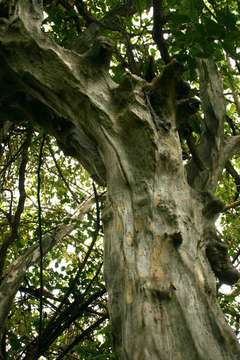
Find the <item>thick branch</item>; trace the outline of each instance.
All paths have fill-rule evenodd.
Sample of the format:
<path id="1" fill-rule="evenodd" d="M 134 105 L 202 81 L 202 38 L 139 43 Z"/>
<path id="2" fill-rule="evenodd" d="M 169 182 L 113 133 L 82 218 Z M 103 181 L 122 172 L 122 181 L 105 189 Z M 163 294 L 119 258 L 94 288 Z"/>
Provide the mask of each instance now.
<path id="1" fill-rule="evenodd" d="M 233 136 L 225 141 L 224 152 L 224 161 L 226 162 L 231 159 L 234 155 L 239 155 L 240 153 L 240 137 L 238 134 L 237 136 Z"/>
<path id="2" fill-rule="evenodd" d="M 1 87 L 5 89 L 5 84 L 7 92 L 1 100 L 0 109 L 3 109 L 2 116 L 19 123 L 19 120 L 33 121 L 55 136 L 63 149 L 68 155 L 75 156 L 90 173 L 97 182 L 103 184 L 105 183 L 105 169 L 98 151 L 96 142 L 93 137 L 89 135 L 89 129 L 88 118 L 93 123 L 96 118 L 105 116 L 104 109 L 98 111 L 101 100 L 95 98 L 100 95 L 96 93 L 97 87 L 93 90 L 93 84 L 84 85 L 85 79 L 84 71 L 89 68 L 86 57 L 91 61 L 91 53 L 84 57 L 79 57 L 63 49 L 52 44 L 43 34 L 39 34 L 34 30 L 36 38 L 36 43 L 32 44 L 31 33 L 29 31 L 29 38 L 21 37 L 21 25 L 19 21 L 19 35 L 15 42 L 8 33 L 8 25 L 0 34 L 3 40 L 0 51 L 3 51 L 1 61 L 4 73 L 10 75 L 10 87 L 9 85 L 8 76 L 0 76 Z M 80 119 L 85 123 L 85 129 L 76 128 Z M 29 52 L 32 45 L 35 49 L 30 60 Z M 83 69 L 82 80 L 78 69 L 78 65 Z M 96 64 L 92 64 L 93 72 L 96 71 Z M 20 58 L 18 64 L 14 61 L 16 57 Z M 23 51 L 22 42 L 26 43 Z M 102 86 L 100 78 L 98 87 Z M 37 66 L 32 66 L 34 61 Z M 54 67 L 50 66 L 51 61 Z M 98 55 L 102 59 L 102 54 Z M 98 129 L 93 125 L 93 129 Z M 96 52 L 92 55 L 97 56 Z M 12 65 L 10 59 L 12 56 Z M 8 53 L 8 49 L 12 54 Z M 75 78 L 75 70 L 77 75 Z"/>
<path id="3" fill-rule="evenodd" d="M 232 161 L 227 161 L 226 166 L 226 170 L 232 177 L 235 183 L 236 187 L 235 195 L 234 200 L 236 201 L 238 199 L 240 190 L 240 176 L 236 170 L 235 169 L 231 162 Z"/>
<path id="4" fill-rule="evenodd" d="M 224 132 L 225 104 L 221 80 L 219 76 L 217 68 L 213 60 L 208 59 L 206 60 L 199 60 L 200 88 L 200 94 L 203 113 L 204 111 L 203 128 L 202 135 L 197 150 L 199 157 L 204 168 L 203 169 L 199 168 L 195 162 L 191 161 L 187 166 L 189 183 L 199 190 L 205 190 L 214 191 L 216 187 L 218 179 L 225 165 L 223 159 L 223 154 Z"/>
<path id="5" fill-rule="evenodd" d="M 57 114 L 49 107 L 30 95 L 23 93 L 27 91 L 24 84 L 20 82 L 16 79 L 16 83 L 13 73 L 5 63 L 0 71 L 0 83 L 1 87 L 5 87 L 7 84 L 7 78 L 1 78 L 1 72 L 13 79 L 11 85 L 11 89 L 6 93 L 4 90 L 4 96 L 2 100 L 0 98 L 0 113 L 4 121 L 11 120 L 11 123 L 22 124 L 31 123 L 31 126 L 43 129 L 47 133 L 51 134 L 56 138 L 59 145 L 66 155 L 69 155 L 74 157 L 81 163 L 97 182 L 102 183 L 105 176 L 105 170 L 102 162 L 95 142 L 83 131 L 79 129 L 69 120 Z"/>
<path id="6" fill-rule="evenodd" d="M 163 32 L 164 18 L 162 10 L 162 0 L 153 0 L 153 38 L 155 42 L 157 45 L 158 49 L 165 64 L 167 64 L 170 62 L 170 58 L 166 42 L 163 36 Z"/>
<path id="7" fill-rule="evenodd" d="M 57 131 L 60 146 L 70 155 L 75 156 L 91 174 L 96 181 L 101 184 L 106 184 L 106 170 L 104 165 L 108 152 L 112 146 L 109 142 L 109 135 L 116 137 L 116 141 L 122 141 L 115 131 L 124 125 L 120 120 L 124 115 L 126 125 L 129 121 L 136 126 L 137 131 L 141 131 L 139 124 L 144 125 L 149 131 L 154 131 L 150 113 L 145 103 L 141 90 L 141 79 L 136 79 L 132 89 L 128 92 L 122 88 L 118 88 L 118 100 L 114 96 L 114 91 L 117 87 L 108 74 L 108 66 L 110 58 L 111 44 L 102 37 L 96 40 L 95 45 L 88 51 L 82 55 L 59 47 L 50 40 L 45 33 L 40 32 L 34 19 L 31 15 L 32 9 L 27 1 L 19 0 L 14 20 L 14 32 L 12 28 L 13 23 L 5 19 L 2 23 L 0 30 L 0 54 L 16 76 L 24 85 L 24 92 L 52 111 L 53 117 L 48 116 L 48 120 L 44 122 L 43 126 L 46 132 L 49 132 L 48 123 L 54 132 L 59 124 L 61 128 Z M 129 145 L 134 156 L 142 156 L 142 149 L 138 143 L 137 136 Z M 120 100 L 122 95 L 127 97 L 123 107 L 119 108 Z M 153 141 L 148 137 L 148 146 L 152 147 Z M 117 153 L 119 146 L 116 146 L 114 152 Z M 114 159 L 117 163 L 118 153 Z"/>

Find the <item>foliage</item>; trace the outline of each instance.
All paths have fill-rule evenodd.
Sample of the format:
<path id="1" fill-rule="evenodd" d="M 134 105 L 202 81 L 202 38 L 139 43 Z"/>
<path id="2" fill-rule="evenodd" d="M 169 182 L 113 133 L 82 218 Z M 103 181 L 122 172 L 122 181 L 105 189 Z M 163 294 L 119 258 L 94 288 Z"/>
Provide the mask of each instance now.
<path id="1" fill-rule="evenodd" d="M 51 347 L 50 358 L 55 358 L 68 343 L 94 323 L 99 318 L 106 319 L 106 301 L 102 272 L 102 233 L 101 224 L 96 224 L 96 212 L 94 208 L 85 216 L 83 221 L 74 220 L 74 231 L 61 243 L 46 255 L 44 259 L 43 269 L 43 328 L 50 320 L 58 320 L 58 314 L 66 312 L 74 302 L 84 303 L 100 290 L 104 291 L 84 309 L 76 323 L 72 322 L 60 336 Z M 80 203 L 89 197 L 93 190 L 91 182 L 85 171 L 72 158 L 66 158 L 58 148 L 54 139 L 47 138 L 45 142 L 44 153 L 41 170 L 41 223 L 43 236 L 51 232 L 61 223 L 68 224 L 72 214 Z M 35 338 L 39 328 L 39 318 L 40 280 L 39 263 L 30 268 L 16 297 L 15 304 L 8 321 L 7 341 L 9 358 L 16 358 Z M 33 131 L 32 142 L 29 153 L 29 158 L 25 174 L 25 183 L 26 199 L 17 236 L 6 257 L 6 268 L 33 243 L 38 241 L 37 171 L 39 158 L 39 147 L 42 140 L 42 135 Z M 16 210 L 19 195 L 17 176 L 19 172 L 20 153 L 15 161 L 10 162 L 12 154 L 16 153 L 24 138 L 26 131 L 13 128 L 9 135 L 9 139 L 5 139 L 2 157 L 2 163 L 1 231 L 3 240 L 9 229 L 8 216 L 13 216 Z M 109 351 L 109 335 L 105 341 L 105 333 L 107 329 L 105 320 L 100 330 L 93 328 L 91 338 L 83 338 L 81 347 L 77 349 L 83 359 L 93 359 L 97 351 L 107 358 Z M 61 325 L 55 321 L 55 329 Z"/>

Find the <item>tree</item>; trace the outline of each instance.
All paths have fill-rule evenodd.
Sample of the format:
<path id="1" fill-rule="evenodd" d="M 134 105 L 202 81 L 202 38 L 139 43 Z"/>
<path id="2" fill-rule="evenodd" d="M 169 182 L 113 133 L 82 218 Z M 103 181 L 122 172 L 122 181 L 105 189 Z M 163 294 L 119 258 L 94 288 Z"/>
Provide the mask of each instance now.
<path id="1" fill-rule="evenodd" d="M 24 177 L 33 129 L 53 136 L 64 153 L 77 159 L 98 185 L 108 187 L 102 217 L 104 228 L 104 270 L 112 328 L 114 349 L 119 359 L 239 359 L 240 348 L 216 301 L 216 279 L 231 285 L 238 281 L 239 273 L 231 264 L 227 248 L 214 224 L 219 214 L 238 205 L 237 201 L 227 205 L 214 196 L 217 186 L 225 169 L 237 183 L 239 179 L 231 159 L 239 152 L 239 134 L 233 116 L 226 109 L 224 89 L 231 89 L 232 112 L 240 112 L 237 95 L 239 62 L 237 43 L 239 5 L 234 2 L 204 1 L 153 1 L 151 10 L 148 1 L 63 1 L 43 2 L 48 17 L 45 21 L 41 1 L 4 0 L 0 2 L 1 102 L 1 137 L 4 144 L 14 125 L 20 131 L 26 128 L 19 167 L 19 199 L 15 213 L 3 211 L 9 220 L 10 232 L 5 234 L 0 249 L 1 266 L 0 311 L 2 344 L 6 343 L 5 325 L 14 297 L 22 282 L 29 266 L 45 256 L 49 249 L 73 229 L 71 219 L 58 226 L 49 234 L 42 234 L 40 195 L 40 171 L 46 134 L 41 141 L 38 174 L 38 243 L 32 243 L 11 266 L 6 254 L 17 238 L 25 200 Z M 91 302 L 105 294 L 103 286 L 81 303 L 78 298 L 72 300 L 58 318 L 58 323 L 51 321 L 44 326 L 41 311 L 38 339 L 30 344 L 24 354 L 26 359 L 35 358 L 44 353 L 49 341 L 54 341 L 65 328 L 86 310 Z M 96 216 L 99 217 L 99 196 L 95 186 Z M 80 211 L 80 216 L 90 210 L 91 200 Z M 42 303 L 44 289 L 42 283 L 39 290 Z M 46 25 L 53 31 L 46 34 Z M 96 231 L 101 225 L 97 219 Z M 103 315 L 99 323 L 107 318 Z"/>

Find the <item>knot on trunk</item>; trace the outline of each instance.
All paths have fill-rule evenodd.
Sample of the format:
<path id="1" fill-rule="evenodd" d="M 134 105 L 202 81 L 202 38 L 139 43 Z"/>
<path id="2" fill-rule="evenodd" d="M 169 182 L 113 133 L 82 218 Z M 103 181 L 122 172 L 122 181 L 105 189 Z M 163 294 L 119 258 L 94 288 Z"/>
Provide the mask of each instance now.
<path id="1" fill-rule="evenodd" d="M 170 237 L 175 248 L 178 249 L 181 245 L 183 241 L 183 238 L 181 233 L 180 231 L 178 232 L 174 232 L 174 233 L 170 235 Z"/>
<path id="2" fill-rule="evenodd" d="M 162 282 L 157 282 L 156 279 L 152 279 L 152 281 L 146 285 L 145 286 L 145 290 L 144 288 L 147 297 L 149 297 L 149 295 L 152 297 L 153 301 L 160 302 L 166 300 L 171 300 L 173 296 L 175 291 L 176 291 L 176 287 L 170 282 L 166 281 L 167 282 L 161 281 Z"/>

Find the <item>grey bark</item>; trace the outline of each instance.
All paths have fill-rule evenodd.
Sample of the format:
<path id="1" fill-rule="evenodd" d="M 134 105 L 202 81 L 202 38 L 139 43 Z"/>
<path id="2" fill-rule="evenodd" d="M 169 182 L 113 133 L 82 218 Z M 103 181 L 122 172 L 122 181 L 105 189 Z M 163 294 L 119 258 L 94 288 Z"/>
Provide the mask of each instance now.
<path id="1" fill-rule="evenodd" d="M 0 27 L 0 53 L 9 70 L 18 80 L 24 93 L 46 107 L 48 114 L 57 116 L 62 129 L 56 130 L 56 126 L 41 125 L 47 130 L 53 132 L 64 149 L 76 156 L 98 182 L 108 186 L 108 200 L 104 212 L 105 254 L 104 258 L 106 283 L 109 296 L 109 307 L 114 337 L 114 348 L 120 359 L 183 360 L 201 359 L 236 360 L 240 357 L 239 345 L 216 302 L 215 277 L 206 256 L 206 248 L 209 241 L 209 234 L 214 233 L 214 222 L 219 209 L 209 212 L 204 191 L 214 190 L 224 165 L 223 154 L 223 120 L 225 111 L 220 82 L 216 69 L 211 62 L 200 62 L 200 74 L 206 126 L 198 151 L 205 166 L 205 173 L 193 163 L 189 164 L 187 177 L 182 160 L 180 143 L 175 122 L 175 107 L 173 90 L 178 70 L 176 64 L 170 64 L 170 68 L 166 68 L 154 90 L 161 98 L 157 116 L 168 125 L 169 131 L 163 128 L 156 128 L 152 114 L 145 101 L 145 84 L 141 79 L 127 74 L 122 84 L 118 86 L 110 78 L 107 67 L 110 56 L 110 44 L 102 39 L 98 39 L 91 49 L 82 54 L 62 48 L 51 42 L 39 29 L 41 19 L 39 8 L 33 7 L 30 1 L 13 1 L 16 5 L 11 19 L 2 19 Z"/>

